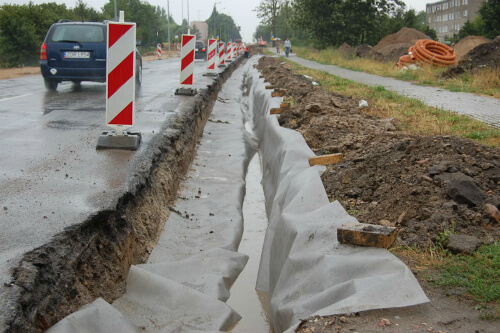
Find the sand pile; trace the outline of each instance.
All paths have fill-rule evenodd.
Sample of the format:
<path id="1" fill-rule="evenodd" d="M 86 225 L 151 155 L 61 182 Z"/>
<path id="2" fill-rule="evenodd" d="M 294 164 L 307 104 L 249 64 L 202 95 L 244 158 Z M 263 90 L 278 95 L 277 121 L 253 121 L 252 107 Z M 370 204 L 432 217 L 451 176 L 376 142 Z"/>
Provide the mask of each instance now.
<path id="1" fill-rule="evenodd" d="M 490 40 L 484 37 L 480 36 L 468 36 L 458 42 L 454 47 L 455 53 L 457 55 L 457 59 L 460 60 L 470 51 L 479 45 L 490 42 Z"/>
<path id="2" fill-rule="evenodd" d="M 408 48 L 409 47 L 415 44 L 417 40 L 424 39 L 429 39 L 424 33 L 412 28 L 404 27 L 396 33 L 388 35 L 381 40 L 380 40 L 378 44 L 373 47 L 374 50 L 380 53 L 382 49 L 390 45 L 401 44 L 409 44 Z"/>
<path id="3" fill-rule="evenodd" d="M 396 33 L 388 35 L 381 40 L 378 44 L 373 47 L 374 50 L 382 54 L 384 61 L 393 62 L 399 61 L 399 57 L 408 53 L 408 49 L 415 44 L 417 40 L 424 39 L 428 38 L 424 33 L 412 28 L 404 27 Z"/>

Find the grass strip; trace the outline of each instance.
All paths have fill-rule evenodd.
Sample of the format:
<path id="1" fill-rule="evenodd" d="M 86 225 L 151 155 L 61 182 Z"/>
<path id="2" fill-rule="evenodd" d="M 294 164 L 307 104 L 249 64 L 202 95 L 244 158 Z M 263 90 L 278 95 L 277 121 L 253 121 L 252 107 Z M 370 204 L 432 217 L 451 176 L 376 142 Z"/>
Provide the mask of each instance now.
<path id="1" fill-rule="evenodd" d="M 445 79 L 439 76 L 446 68 L 438 67 L 434 67 L 426 65 L 417 70 L 399 70 L 395 63 L 379 61 L 367 58 L 347 57 L 342 56 L 337 48 L 329 48 L 320 51 L 312 48 L 302 47 L 294 47 L 294 52 L 299 56 L 303 58 L 325 64 L 331 64 L 348 69 L 357 71 L 361 71 L 385 77 L 390 77 L 423 85 L 429 85 L 456 92 L 470 92 L 500 99 L 500 66 L 495 69 L 485 68 L 475 70 L 474 73 L 468 72 L 451 79 Z"/>
<path id="2" fill-rule="evenodd" d="M 491 244 L 482 246 L 472 254 L 468 255 L 461 254 L 453 255 L 448 251 L 440 248 L 426 249 L 420 249 L 405 247 L 392 247 L 391 252 L 401 258 L 412 270 L 417 273 L 419 278 L 438 286 L 444 287 L 448 290 L 455 290 L 454 294 L 471 299 L 479 304 L 474 308 L 479 311 L 480 317 L 487 320 L 500 319 L 500 243 L 496 242 Z"/>

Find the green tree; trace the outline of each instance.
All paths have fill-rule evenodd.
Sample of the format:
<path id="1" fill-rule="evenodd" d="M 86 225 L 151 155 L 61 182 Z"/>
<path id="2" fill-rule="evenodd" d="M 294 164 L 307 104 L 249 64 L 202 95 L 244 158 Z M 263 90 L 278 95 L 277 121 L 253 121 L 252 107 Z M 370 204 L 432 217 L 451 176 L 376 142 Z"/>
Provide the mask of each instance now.
<path id="1" fill-rule="evenodd" d="M 488 38 L 494 38 L 500 34 L 500 0 L 485 0 L 482 4 L 479 10 L 479 13 L 482 18 L 485 27 L 488 27 L 484 31 L 484 36 Z"/>
<path id="2" fill-rule="evenodd" d="M 261 0 L 257 8 L 253 9 L 257 13 L 257 17 L 261 19 L 261 24 L 267 25 L 271 27 L 272 34 L 276 34 L 276 32 L 278 21 L 279 12 L 280 10 L 281 0 Z"/>
<path id="3" fill-rule="evenodd" d="M 83 21 L 96 22 L 102 21 L 104 20 L 104 16 L 101 12 L 97 12 L 94 8 L 90 7 L 81 0 L 78 0 L 76 5 L 74 9 L 73 8 L 73 13 L 71 18 L 75 20 L 85 22 Z"/>
<path id="4" fill-rule="evenodd" d="M 352 45 L 357 45 L 363 43 L 375 44 L 381 37 L 385 36 L 385 31 L 381 33 L 381 27 L 387 29 L 387 20 L 397 12 L 399 8 L 404 7 L 404 2 L 397 0 L 296 0 L 294 3 L 294 24 L 296 24 L 298 29 L 302 29 L 317 47 L 336 46 L 346 42 Z"/>
<path id="5" fill-rule="evenodd" d="M 150 5 L 149 3 L 138 0 L 117 0 L 117 10 L 125 12 L 125 21 L 136 23 L 136 38 L 142 41 L 142 45 L 149 46 L 154 45 L 161 40 L 166 40 L 168 24 L 164 9 Z M 103 13 L 106 18 L 111 20 L 114 16 L 114 1 L 110 0 L 103 8 Z"/>
<path id="6" fill-rule="evenodd" d="M 280 9 L 278 13 L 276 29 L 275 34 L 276 37 L 280 37 L 282 39 L 289 38 L 293 36 L 293 27 L 291 23 L 291 19 L 293 14 L 293 8 L 291 5 L 291 1 L 286 0 L 281 3 Z"/>
<path id="7" fill-rule="evenodd" d="M 269 26 L 265 25 L 259 25 L 256 30 L 255 35 L 254 33 L 254 38 L 257 40 L 262 37 L 262 39 L 268 42 L 272 41 L 271 40 L 271 29 Z"/>
<path id="8" fill-rule="evenodd" d="M 464 38 L 471 35 L 479 36 L 484 35 L 486 30 L 484 21 L 480 15 L 478 15 L 472 21 L 468 21 L 461 27 L 459 32 L 454 36 L 452 40 L 455 41 L 455 42 Z"/>
<path id="9" fill-rule="evenodd" d="M 233 40 L 242 38 L 240 33 L 241 27 L 237 26 L 234 21 L 232 17 L 223 13 L 219 13 L 214 4 L 214 8 L 210 17 L 206 21 L 208 25 L 208 35 L 214 39 L 218 34 L 220 40 L 225 41 Z"/>
<path id="10" fill-rule="evenodd" d="M 64 4 L 48 3 L 37 5 L 30 2 L 26 5 L 4 5 L 0 6 L 0 63 L 2 67 L 9 67 L 23 65 L 36 65 L 38 62 L 41 44 L 51 24 L 63 18 L 67 18 L 72 16 L 72 11 L 68 10 Z"/>

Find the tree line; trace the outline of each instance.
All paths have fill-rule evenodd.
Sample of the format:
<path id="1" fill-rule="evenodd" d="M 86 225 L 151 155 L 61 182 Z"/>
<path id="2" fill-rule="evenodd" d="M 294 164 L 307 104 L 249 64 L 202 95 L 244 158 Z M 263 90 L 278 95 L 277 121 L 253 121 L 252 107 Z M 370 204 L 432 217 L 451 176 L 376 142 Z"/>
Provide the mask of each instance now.
<path id="1" fill-rule="evenodd" d="M 405 27 L 413 28 L 422 32 L 436 40 L 436 31 L 427 25 L 425 11 L 417 12 L 413 9 L 407 10 L 404 1 L 398 0 L 261 0 L 255 11 L 261 22 L 255 33 L 256 40 L 261 37 L 265 40 L 270 41 L 272 36 L 282 38 L 294 38 L 294 44 L 311 44 L 318 48 L 325 48 L 331 46 L 339 46 L 345 43 L 355 46 L 362 44 L 374 45 L 388 34 L 394 33 Z M 500 34 L 500 0 L 487 0 L 482 5 L 479 18 L 472 23 L 468 23 L 461 31 L 461 39 L 469 34 L 483 35 L 492 38 Z"/>
<path id="2" fill-rule="evenodd" d="M 31 2 L 25 5 L 14 5 L 6 4 L 0 6 L 0 66 L 4 68 L 26 65 L 38 65 L 41 44 L 51 24 L 63 19 L 78 21 L 85 21 L 100 22 L 114 19 L 114 1 L 110 0 L 98 11 L 87 5 L 83 0 L 79 0 L 74 8 L 67 8 L 65 4 L 58 4 L 54 2 L 38 4 Z M 185 19 L 178 25 L 172 17 L 168 17 L 167 11 L 159 6 L 154 6 L 145 1 L 137 0 L 117 0 L 117 10 L 125 11 L 125 21 L 137 23 L 137 40 L 140 40 L 143 46 L 143 50 L 147 50 L 158 43 L 168 42 L 168 29 L 170 23 L 170 30 L 171 42 L 174 42 L 173 36 L 186 33 L 189 25 Z M 224 31 L 229 31 L 235 36 L 239 36 L 240 28 L 235 25 L 233 20 L 230 16 L 223 14 L 218 14 L 217 27 L 230 27 Z M 196 29 L 192 29 L 192 33 L 197 33 Z"/>

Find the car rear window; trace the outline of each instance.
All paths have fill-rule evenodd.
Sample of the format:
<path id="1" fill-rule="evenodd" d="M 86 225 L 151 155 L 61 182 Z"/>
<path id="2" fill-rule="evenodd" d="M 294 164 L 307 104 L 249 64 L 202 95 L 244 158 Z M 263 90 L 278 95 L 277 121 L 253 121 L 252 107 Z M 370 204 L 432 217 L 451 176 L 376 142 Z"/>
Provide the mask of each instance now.
<path id="1" fill-rule="evenodd" d="M 100 43 L 105 42 L 105 26 L 91 25 L 59 25 L 54 27 L 53 31 L 49 39 L 49 42 L 70 41 L 76 41 L 86 43 L 91 42 Z"/>
<path id="2" fill-rule="evenodd" d="M 196 48 L 204 48 L 205 46 L 204 42 L 197 41 L 196 44 Z"/>

